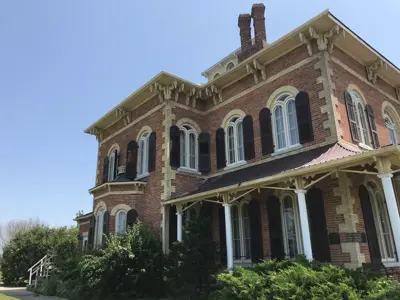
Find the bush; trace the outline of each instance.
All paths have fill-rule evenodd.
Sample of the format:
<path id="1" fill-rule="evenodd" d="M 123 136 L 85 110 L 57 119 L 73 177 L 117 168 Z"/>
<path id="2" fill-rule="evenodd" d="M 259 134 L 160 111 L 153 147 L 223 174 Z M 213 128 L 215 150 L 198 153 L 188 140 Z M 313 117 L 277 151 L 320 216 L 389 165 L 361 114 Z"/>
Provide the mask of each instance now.
<path id="1" fill-rule="evenodd" d="M 199 218 L 188 223 L 184 230 L 182 242 L 174 243 L 168 256 L 165 271 L 165 276 L 167 288 L 167 292 L 170 297 L 176 299 L 198 299 L 207 296 L 210 292 L 212 283 L 216 281 L 213 277 L 217 270 L 216 263 L 216 245 L 212 239 L 210 220 Z"/>
<path id="2" fill-rule="evenodd" d="M 64 228 L 52 228 L 40 225 L 31 229 L 17 232 L 4 248 L 1 265 L 1 271 L 3 275 L 3 280 L 5 285 L 23 285 L 29 276 L 28 269 L 34 264 L 47 254 L 52 254 L 59 255 L 62 259 L 71 251 L 77 248 L 77 228 L 70 229 Z"/>

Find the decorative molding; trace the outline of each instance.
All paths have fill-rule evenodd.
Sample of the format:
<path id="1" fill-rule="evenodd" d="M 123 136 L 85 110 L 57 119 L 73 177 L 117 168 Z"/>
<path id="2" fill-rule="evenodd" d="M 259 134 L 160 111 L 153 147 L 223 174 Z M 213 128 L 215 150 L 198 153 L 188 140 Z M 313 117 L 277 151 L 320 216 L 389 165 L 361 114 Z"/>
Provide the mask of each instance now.
<path id="1" fill-rule="evenodd" d="M 366 67 L 367 76 L 368 80 L 374 84 L 376 84 L 377 80 L 378 72 L 382 69 L 387 69 L 387 64 L 382 60 L 380 59 L 367 66 Z"/>
<path id="2" fill-rule="evenodd" d="M 312 54 L 312 40 L 315 40 L 319 51 L 328 51 L 328 53 L 332 55 L 334 43 L 336 42 L 339 37 L 345 37 L 345 31 L 338 25 L 334 25 L 329 31 L 325 32 L 317 32 L 313 27 L 309 27 L 310 38 L 307 38 L 303 33 L 299 33 L 299 38 L 303 44 L 307 45 L 308 54 L 311 56 Z"/>
<path id="3" fill-rule="evenodd" d="M 398 86 L 399 87 L 395 87 L 396 95 L 397 95 L 397 99 L 400 100 L 400 87 Z"/>
<path id="4" fill-rule="evenodd" d="M 122 108 L 118 108 L 116 111 L 116 115 L 118 118 L 122 118 L 124 122 L 124 126 L 128 125 L 131 121 L 131 119 L 130 112 L 127 111 Z"/>
<path id="5" fill-rule="evenodd" d="M 257 84 L 260 82 L 259 78 L 261 77 L 263 81 L 267 79 L 266 72 L 266 67 L 258 62 L 258 60 L 254 59 L 254 60 L 246 65 L 246 69 L 247 73 L 252 74 L 253 74 L 254 80 L 256 85 Z"/>
<path id="6" fill-rule="evenodd" d="M 179 97 L 179 94 L 185 90 L 185 84 L 177 81 L 174 81 L 173 83 L 167 86 L 163 85 L 158 82 L 156 82 L 150 86 L 150 92 L 154 92 L 158 94 L 159 99 L 161 103 L 167 100 L 173 100 L 178 101 Z"/>
<path id="7" fill-rule="evenodd" d="M 222 91 L 218 89 L 215 85 L 211 85 L 205 89 L 205 94 L 207 97 L 211 97 L 212 96 L 214 104 L 215 105 L 217 105 L 217 98 L 219 103 L 223 102 L 222 101 Z"/>
<path id="8" fill-rule="evenodd" d="M 95 135 L 97 140 L 97 141 L 101 142 L 103 139 L 104 135 L 104 131 L 96 127 L 94 127 L 90 129 L 90 134 Z"/>
<path id="9" fill-rule="evenodd" d="M 189 106 L 190 106 L 190 103 L 192 103 L 192 108 L 194 108 L 196 107 L 196 103 L 198 98 L 202 98 L 203 91 L 201 89 L 193 88 L 186 93 L 186 105 Z"/>
<path id="10" fill-rule="evenodd" d="M 107 189 L 109 193 L 117 193 L 120 191 L 112 191 L 112 187 L 115 187 L 128 186 L 128 188 L 133 188 L 130 190 L 126 192 L 130 192 L 133 194 L 143 194 L 145 188 L 147 184 L 148 183 L 140 181 L 136 181 L 120 182 L 115 181 L 113 182 L 107 182 L 100 185 L 89 190 L 89 194 L 93 194 L 104 189 Z"/>
<path id="11" fill-rule="evenodd" d="M 121 210 L 128 212 L 131 209 L 135 207 L 132 207 L 124 203 L 119 203 L 121 204 L 118 204 L 111 209 L 110 215 L 112 216 L 116 215 L 117 212 Z"/>

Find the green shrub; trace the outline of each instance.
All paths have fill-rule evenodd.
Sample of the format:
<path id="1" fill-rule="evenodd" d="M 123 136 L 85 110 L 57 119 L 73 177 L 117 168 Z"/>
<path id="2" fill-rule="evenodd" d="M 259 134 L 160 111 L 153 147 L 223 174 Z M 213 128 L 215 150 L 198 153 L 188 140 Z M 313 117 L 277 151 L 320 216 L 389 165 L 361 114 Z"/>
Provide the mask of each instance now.
<path id="1" fill-rule="evenodd" d="M 37 288 L 35 290 L 36 293 L 41 295 L 52 296 L 56 296 L 57 294 L 57 289 L 60 282 L 58 276 L 50 276 L 49 278 L 45 279 L 39 283 Z"/>
<path id="2" fill-rule="evenodd" d="M 195 299 L 206 298 L 210 292 L 212 283 L 216 281 L 213 276 L 217 271 L 216 262 L 216 245 L 213 241 L 212 237 L 210 219 L 199 218 L 188 223 L 184 230 L 182 242 L 174 243 L 168 256 L 165 269 L 165 277 L 168 295 L 174 299 Z"/>
<path id="3" fill-rule="evenodd" d="M 384 300 L 388 299 L 393 300 L 400 300 L 400 283 L 397 281 L 388 280 L 381 278 L 377 278 L 379 279 L 369 281 L 368 284 L 368 291 L 366 296 L 365 299 L 370 300 Z"/>

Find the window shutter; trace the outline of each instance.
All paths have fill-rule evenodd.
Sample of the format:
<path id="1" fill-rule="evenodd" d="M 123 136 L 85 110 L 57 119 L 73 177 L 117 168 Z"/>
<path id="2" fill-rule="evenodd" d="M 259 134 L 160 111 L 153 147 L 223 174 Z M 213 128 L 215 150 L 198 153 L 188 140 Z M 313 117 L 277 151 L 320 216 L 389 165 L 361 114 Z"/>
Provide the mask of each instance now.
<path id="1" fill-rule="evenodd" d="M 172 204 L 169 208 L 169 247 L 171 247 L 173 243 L 177 241 L 177 217 L 176 213 L 177 211 L 175 206 L 173 205 Z"/>
<path id="2" fill-rule="evenodd" d="M 218 128 L 216 132 L 216 152 L 217 164 L 217 168 L 220 169 L 226 167 L 226 161 L 225 142 L 225 132 L 223 128 Z"/>
<path id="3" fill-rule="evenodd" d="M 296 95 L 295 102 L 297 119 L 300 143 L 303 144 L 314 140 L 313 134 L 312 123 L 311 113 L 308 92 L 301 91 Z"/>
<path id="4" fill-rule="evenodd" d="M 103 183 L 107 182 L 108 180 L 108 174 L 109 162 L 109 158 L 107 155 L 104 159 L 103 164 Z"/>
<path id="5" fill-rule="evenodd" d="M 219 207 L 218 215 L 219 213 L 219 236 L 220 254 L 221 265 L 226 266 L 227 264 L 227 255 L 226 250 L 227 252 L 226 243 L 226 236 L 225 217 L 225 213 L 224 208 L 221 204 Z"/>
<path id="6" fill-rule="evenodd" d="M 126 177 L 132 179 L 136 178 L 137 172 L 137 164 L 138 150 L 138 146 L 136 141 L 133 140 L 128 143 L 127 148 Z"/>
<path id="7" fill-rule="evenodd" d="M 138 214 L 135 209 L 132 209 L 128 211 L 126 220 L 127 228 L 132 227 L 135 223 L 138 217 Z"/>
<path id="8" fill-rule="evenodd" d="M 251 200 L 249 204 L 249 214 L 250 228 L 251 250 L 251 258 L 253 263 L 259 263 L 263 257 L 263 249 L 262 238 L 261 225 L 260 206 L 259 202 L 255 200 Z"/>
<path id="9" fill-rule="evenodd" d="M 113 154 L 115 158 L 114 163 L 114 181 L 117 178 L 118 172 L 119 159 L 119 155 L 117 150 L 114 150 Z"/>
<path id="10" fill-rule="evenodd" d="M 306 197 L 306 205 L 307 207 L 310 226 L 311 241 L 313 253 L 313 258 L 318 261 L 323 262 L 330 262 L 331 260 L 329 241 L 326 223 L 324 204 L 323 197 L 323 193 L 321 189 L 313 188 L 307 192 Z"/>
<path id="11" fill-rule="evenodd" d="M 266 155 L 274 152 L 273 136 L 272 127 L 271 113 L 269 109 L 266 107 L 260 111 L 259 115 L 260 129 L 261 141 L 262 151 L 262 155 Z"/>
<path id="12" fill-rule="evenodd" d="M 199 134 L 198 139 L 198 151 L 199 155 L 198 162 L 198 171 L 201 172 L 210 172 L 210 136 L 208 132 L 203 132 Z"/>
<path id="13" fill-rule="evenodd" d="M 282 224 L 280 207 L 280 203 L 279 199 L 275 196 L 269 196 L 267 202 L 266 201 L 267 207 L 268 220 L 269 226 L 270 242 L 271 254 L 271 258 L 281 260 L 285 258 L 283 242 L 282 229 Z"/>
<path id="14" fill-rule="evenodd" d="M 254 136 L 253 121 L 252 116 L 248 115 L 246 115 L 243 120 L 243 130 L 244 150 L 245 160 L 250 160 L 255 158 L 254 140 Z"/>
<path id="15" fill-rule="evenodd" d="M 109 221 L 110 213 L 107 211 L 106 210 L 103 216 L 103 234 L 106 235 L 108 234 L 109 230 Z"/>
<path id="16" fill-rule="evenodd" d="M 180 128 L 174 125 L 170 127 L 170 141 L 171 145 L 170 152 L 170 166 L 175 168 L 179 168 L 180 166 Z"/>
<path id="17" fill-rule="evenodd" d="M 213 232 L 213 204 L 205 201 L 202 205 L 200 209 L 200 216 L 202 219 L 207 221 L 206 235 L 212 238 Z"/>
<path id="18" fill-rule="evenodd" d="M 149 138 L 149 148 L 148 167 L 148 172 L 151 172 L 155 170 L 156 164 L 156 132 L 153 131 L 150 135 Z"/>
<path id="19" fill-rule="evenodd" d="M 89 249 L 93 249 L 94 242 L 94 238 L 95 222 L 95 217 L 96 216 L 92 215 L 89 220 L 89 224 L 88 239 L 88 247 Z"/>
<path id="20" fill-rule="evenodd" d="M 347 113 L 348 119 L 351 135 L 353 142 L 359 142 L 360 140 L 359 133 L 357 128 L 357 124 L 355 116 L 354 109 L 353 101 L 349 92 L 345 90 L 344 94 L 346 106 Z"/>
<path id="21" fill-rule="evenodd" d="M 370 254 L 372 264 L 381 264 L 381 257 L 378 240 L 373 213 L 372 206 L 370 198 L 369 193 L 365 186 L 361 185 L 359 190 L 359 194 L 362 211 L 364 222 L 368 243 Z"/>
<path id="22" fill-rule="evenodd" d="M 374 117 L 374 112 L 371 106 L 372 105 L 367 104 L 365 109 L 366 111 L 369 127 L 371 133 L 372 141 L 372 145 L 374 148 L 378 148 L 380 146 L 379 141 L 378 133 L 377 132 L 376 123 Z"/>

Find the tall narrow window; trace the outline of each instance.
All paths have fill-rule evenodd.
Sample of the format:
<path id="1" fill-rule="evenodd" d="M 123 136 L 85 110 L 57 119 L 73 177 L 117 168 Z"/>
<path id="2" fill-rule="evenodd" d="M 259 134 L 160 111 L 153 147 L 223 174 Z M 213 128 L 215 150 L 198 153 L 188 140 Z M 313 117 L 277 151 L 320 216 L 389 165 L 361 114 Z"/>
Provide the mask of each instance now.
<path id="1" fill-rule="evenodd" d="M 232 230 L 233 248 L 233 256 L 236 261 L 242 261 L 249 260 L 251 256 L 250 226 L 249 217 L 249 205 L 247 202 L 243 201 L 232 206 L 231 211 Z"/>
<path id="2" fill-rule="evenodd" d="M 385 110 L 384 119 L 385 117 L 385 122 L 388 132 L 391 144 L 397 144 L 397 139 L 398 141 L 397 135 L 397 131 L 395 123 L 393 119 L 390 114 L 386 111 Z"/>
<path id="3" fill-rule="evenodd" d="M 95 245 L 98 246 L 102 244 L 103 234 L 103 225 L 105 210 L 104 208 L 100 208 L 96 216 L 96 220 L 95 237 Z"/>
<path id="4" fill-rule="evenodd" d="M 226 132 L 226 143 L 227 147 L 226 148 L 228 160 L 228 166 L 233 165 L 244 162 L 244 150 L 243 135 L 243 131 L 242 118 L 235 116 L 230 119 L 227 125 Z"/>
<path id="5" fill-rule="evenodd" d="M 198 170 L 198 148 L 197 133 L 191 126 L 187 125 L 180 126 L 180 168 L 192 170 Z"/>
<path id="6" fill-rule="evenodd" d="M 354 116 L 357 129 L 357 135 L 359 138 L 361 143 L 365 144 L 366 145 L 370 145 L 369 131 L 368 130 L 365 110 L 365 106 L 361 97 L 356 91 L 351 91 L 350 94 L 353 102 Z"/>
<path id="7" fill-rule="evenodd" d="M 141 135 L 141 136 L 139 140 L 138 163 L 138 169 L 137 176 L 139 177 L 143 177 L 148 175 L 148 167 L 149 147 L 149 134 L 150 133 L 146 132 Z"/>
<path id="8" fill-rule="evenodd" d="M 110 153 L 109 158 L 108 177 L 108 181 L 113 181 L 117 176 L 118 160 L 118 156 L 119 152 L 117 148 L 113 148 L 109 153 Z"/>
<path id="9" fill-rule="evenodd" d="M 117 235 L 122 235 L 126 233 L 127 216 L 127 212 L 123 210 L 121 210 L 117 212 L 115 216 L 115 221 L 116 229 L 115 231 Z"/>
<path id="10" fill-rule="evenodd" d="M 391 226 L 388 213 L 386 202 L 383 195 L 382 191 L 373 183 L 369 183 L 368 186 L 371 197 L 374 217 L 375 225 L 378 237 L 379 246 L 381 254 L 382 261 L 387 262 L 392 262 L 396 260 L 395 250 L 394 245 L 393 236 L 391 230 Z"/>
<path id="11" fill-rule="evenodd" d="M 288 195 L 283 198 L 281 208 L 282 206 L 282 218 L 284 237 L 284 242 L 285 252 L 286 256 L 293 257 L 301 253 L 299 222 L 298 215 L 297 204 L 294 197 L 290 195 Z"/>
<path id="12" fill-rule="evenodd" d="M 295 98 L 290 94 L 283 94 L 278 97 L 274 104 L 273 111 L 273 119 L 275 142 L 275 150 L 282 150 L 287 149 L 294 146 L 299 145 L 299 135 L 297 118 L 296 111 Z"/>

